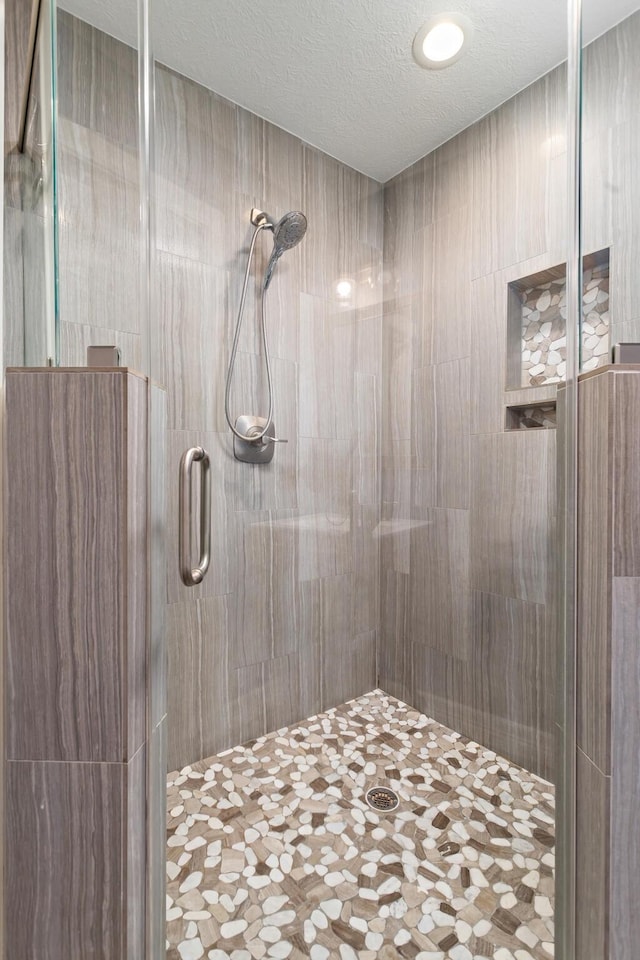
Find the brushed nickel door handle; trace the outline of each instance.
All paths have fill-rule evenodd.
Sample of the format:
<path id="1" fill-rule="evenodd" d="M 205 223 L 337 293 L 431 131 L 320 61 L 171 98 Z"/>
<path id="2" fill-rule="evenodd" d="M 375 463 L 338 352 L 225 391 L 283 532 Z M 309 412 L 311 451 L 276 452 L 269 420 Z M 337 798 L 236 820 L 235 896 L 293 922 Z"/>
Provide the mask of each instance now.
<path id="1" fill-rule="evenodd" d="M 180 573 L 183 583 L 187 586 L 194 586 L 202 582 L 210 564 L 211 546 L 211 483 L 210 458 L 203 446 L 189 448 L 183 455 L 180 464 L 179 489 L 179 559 Z M 197 565 L 193 565 L 192 521 L 193 511 L 192 471 L 194 462 L 199 462 L 201 467 L 200 528 L 200 551 Z"/>

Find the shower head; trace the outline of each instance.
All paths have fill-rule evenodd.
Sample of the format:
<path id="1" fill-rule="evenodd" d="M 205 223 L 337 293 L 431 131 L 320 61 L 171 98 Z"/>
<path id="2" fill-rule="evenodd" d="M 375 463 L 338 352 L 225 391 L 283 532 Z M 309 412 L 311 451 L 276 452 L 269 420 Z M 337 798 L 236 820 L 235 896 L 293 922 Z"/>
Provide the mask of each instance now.
<path id="1" fill-rule="evenodd" d="M 304 214 L 299 211 L 292 211 L 287 213 L 272 227 L 274 239 L 274 247 L 266 269 L 264 281 L 264 291 L 268 288 L 277 262 L 283 253 L 295 247 L 304 237 L 307 227 L 307 220 Z"/>

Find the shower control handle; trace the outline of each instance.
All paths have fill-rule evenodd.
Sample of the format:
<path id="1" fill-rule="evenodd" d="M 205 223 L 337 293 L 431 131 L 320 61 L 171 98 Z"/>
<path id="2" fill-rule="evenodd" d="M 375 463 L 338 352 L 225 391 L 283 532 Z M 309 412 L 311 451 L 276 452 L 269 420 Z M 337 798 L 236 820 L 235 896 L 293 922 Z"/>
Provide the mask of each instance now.
<path id="1" fill-rule="evenodd" d="M 187 586 L 195 586 L 202 582 L 210 564 L 211 546 L 211 486 L 210 457 L 203 447 L 197 446 L 187 450 L 181 458 L 179 480 L 179 559 L 180 573 L 183 583 Z M 194 461 L 201 463 L 200 542 L 200 550 L 198 564 L 193 566 L 192 520 L 193 514 L 192 469 Z"/>
<path id="2" fill-rule="evenodd" d="M 289 443 L 288 439 L 277 438 L 269 436 L 265 436 L 261 439 L 263 443 Z"/>

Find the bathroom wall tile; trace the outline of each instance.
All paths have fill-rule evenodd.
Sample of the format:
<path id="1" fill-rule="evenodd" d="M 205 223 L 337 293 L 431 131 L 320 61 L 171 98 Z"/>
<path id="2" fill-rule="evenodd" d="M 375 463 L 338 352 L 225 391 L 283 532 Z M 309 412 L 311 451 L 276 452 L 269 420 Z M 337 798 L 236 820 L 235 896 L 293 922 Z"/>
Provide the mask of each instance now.
<path id="1" fill-rule="evenodd" d="M 410 636 L 407 623 L 407 613 L 409 606 L 409 578 L 406 574 L 398 573 L 383 564 L 381 574 L 381 642 L 379 652 L 379 686 L 393 696 L 406 699 L 409 694 Z"/>
<path id="2" fill-rule="evenodd" d="M 332 303 L 303 294 L 301 298 L 299 403 L 300 417 L 300 435 L 305 437 L 345 439 L 354 436 L 356 421 L 354 406 L 355 327 L 348 317 L 336 310 Z"/>
<path id="3" fill-rule="evenodd" d="M 613 480 L 610 448 L 614 398 L 614 377 L 605 374 L 586 379 L 580 385 L 578 441 L 578 469 L 580 480 L 577 520 L 581 546 L 577 588 L 577 687 L 577 743 L 594 764 L 605 774 L 610 773 L 610 641 L 611 597 L 610 593 L 612 498 Z"/>
<path id="4" fill-rule="evenodd" d="M 53 312 L 50 307 L 52 298 L 51 279 L 42 268 L 45 239 L 49 242 L 53 229 L 53 224 L 50 217 L 46 220 L 36 213 L 24 212 L 22 222 L 22 254 L 24 266 L 24 315 L 23 319 L 24 357 L 24 365 L 43 366 L 48 365 L 48 358 L 53 353 L 54 321 Z"/>
<path id="5" fill-rule="evenodd" d="M 6 862 L 10 865 L 6 910 L 6 939 L 15 957 L 37 957 L 50 960 L 93 955 L 109 960 L 121 960 L 125 948 L 122 885 L 126 881 L 121 839 L 125 818 L 125 767 L 114 763 L 23 762 L 8 762 L 6 776 L 7 801 Z M 30 905 L 38 922 L 25 922 L 26 905 Z"/>
<path id="6" fill-rule="evenodd" d="M 166 830 L 167 812 L 166 808 L 167 756 L 167 729 L 168 723 L 166 715 L 151 731 L 147 747 L 149 752 L 148 821 L 149 828 L 148 863 L 148 874 L 150 881 L 148 904 L 148 950 L 151 957 L 161 956 L 166 944 Z"/>
<path id="7" fill-rule="evenodd" d="M 137 51 L 61 10 L 57 17 L 58 79 L 58 107 L 61 116 L 98 133 L 137 152 L 138 144 L 138 70 Z"/>
<path id="8" fill-rule="evenodd" d="M 147 905 L 146 888 L 147 878 L 152 876 L 148 873 L 147 852 L 147 778 L 148 748 L 144 743 L 126 766 L 124 773 L 126 785 L 125 805 L 121 826 L 126 853 L 126 897 L 124 901 L 126 913 L 125 942 L 124 956 L 129 960 L 137 960 L 145 953 L 147 934 Z"/>
<path id="9" fill-rule="evenodd" d="M 410 310 L 405 307 L 385 314 L 383 330 L 383 397 L 382 440 L 384 449 L 388 449 L 388 445 L 394 441 L 411 439 L 412 385 L 412 359 L 413 329 Z"/>
<path id="10" fill-rule="evenodd" d="M 23 105 L 26 98 L 30 71 L 28 63 L 30 29 L 33 4 L 19 0 L 7 0 L 5 7 L 5 48 L 6 52 L 4 89 L 5 93 L 4 116 L 4 131 L 5 155 L 19 142 Z"/>
<path id="11" fill-rule="evenodd" d="M 640 578 L 614 578 L 612 602 L 612 680 L 611 701 L 612 705 L 611 850 L 611 955 L 619 960 L 632 954 L 640 932 L 635 893 L 635 879 L 640 873 L 640 848 L 636 835 L 636 815 L 640 802 L 640 780 L 637 747 L 640 737 L 640 711 L 637 694 L 640 677 L 640 659 L 638 655 L 638 637 L 640 633 Z"/>
<path id="12" fill-rule="evenodd" d="M 203 87 L 163 67 L 156 71 L 155 173 L 157 178 L 156 241 L 159 249 L 200 260 L 224 270 L 243 268 L 233 252 L 241 248 L 248 233 L 248 217 L 251 199 L 242 219 L 236 216 L 235 166 L 237 150 L 236 133 L 236 107 Z"/>
<path id="13" fill-rule="evenodd" d="M 92 129 L 62 116 L 58 124 L 59 214 L 62 222 L 91 237 L 94 242 L 113 248 L 117 237 L 120 245 L 133 252 L 139 241 L 140 200 L 139 163 L 137 152 Z"/>
<path id="14" fill-rule="evenodd" d="M 565 132 L 564 114 L 558 112 L 558 81 L 552 73 L 524 90 L 476 125 L 477 139 L 473 144 L 474 162 L 473 196 L 477 201 L 477 215 L 474 219 L 472 273 L 475 278 L 541 254 L 547 249 L 548 239 L 546 234 L 547 168 L 553 157 L 554 137 Z"/>
<path id="15" fill-rule="evenodd" d="M 169 604 L 167 609 L 168 683 L 167 721 L 168 725 L 168 765 L 170 769 L 212 754 L 227 746 L 230 734 L 232 698 L 234 691 L 229 679 L 229 664 L 232 641 L 232 610 L 229 597 L 206 597 L 201 599 Z"/>
<path id="16" fill-rule="evenodd" d="M 125 385 L 126 395 L 124 401 L 126 413 L 126 488 L 123 492 L 126 499 L 126 580 L 121 589 L 125 592 L 126 612 L 126 698 L 128 707 L 127 724 L 127 757 L 132 757 L 146 740 L 148 673 L 147 629 L 149 536 L 148 525 L 148 489 L 149 479 L 147 463 L 149 437 L 148 432 L 148 381 L 128 374 Z M 158 601 L 163 604 L 166 598 L 162 594 Z"/>
<path id="17" fill-rule="evenodd" d="M 506 383 L 507 305 L 507 284 L 502 282 L 501 273 L 495 273 L 475 280 L 472 284 L 472 323 L 470 373 L 470 404 L 469 421 L 470 433 L 498 433 L 504 429 L 504 391 Z"/>
<path id="18" fill-rule="evenodd" d="M 434 223 L 434 250 L 448 250 L 448 256 L 438 260 L 437 268 L 433 269 L 433 363 L 439 363 L 469 356 L 470 349 L 471 277 L 470 259 L 471 255 L 471 231 L 472 225 L 471 208 L 463 205 L 449 215 Z"/>
<path id="19" fill-rule="evenodd" d="M 357 501 L 360 505 L 377 506 L 379 502 L 379 451 L 380 405 L 379 382 L 376 377 L 356 374 L 354 396 L 356 420 L 354 462 L 354 488 L 357 493 Z"/>
<path id="20" fill-rule="evenodd" d="M 613 428 L 615 432 L 614 467 L 616 482 L 615 509 L 613 513 L 614 563 L 614 576 L 629 577 L 640 577 L 640 547 L 638 543 L 637 532 L 640 526 L 640 506 L 635 485 L 625 482 L 627 478 L 640 476 L 640 441 L 635 430 L 628 430 L 629 412 L 640 409 L 640 385 L 634 373 L 615 373 L 615 408 Z"/>
<path id="21" fill-rule="evenodd" d="M 243 666 L 296 652 L 297 646 L 297 634 L 295 614 L 296 587 L 298 576 L 298 561 L 296 547 L 296 516 L 290 513 L 253 513 L 238 515 L 238 553 L 237 570 L 234 579 L 234 602 L 235 614 L 234 642 L 230 651 L 232 667 Z"/>
<path id="22" fill-rule="evenodd" d="M 610 957 L 609 948 L 609 935 L 610 923 L 607 884 L 607 868 L 609 841 L 609 823 L 608 810 L 610 799 L 610 781 L 579 748 L 577 754 L 577 777 L 576 794 L 578 798 L 576 828 L 576 849 L 577 855 L 576 878 L 576 903 L 588 905 L 581 913 L 576 933 L 576 951 L 578 956 L 587 956 L 596 960 L 606 960 Z"/>
<path id="23" fill-rule="evenodd" d="M 423 644 L 454 656 L 467 657 L 470 645 L 470 609 L 471 597 L 469 581 L 469 512 L 460 510 L 425 509 L 421 519 L 412 521 L 410 537 L 411 541 L 409 632 L 413 642 Z"/>
<path id="24" fill-rule="evenodd" d="M 532 769 L 540 770 L 553 733 L 554 715 L 547 712 L 546 690 L 554 685 L 554 644 L 545 637 L 545 608 L 541 605 L 474 591 L 472 605 L 474 701 L 482 714 L 482 742 L 492 743 L 492 749 Z"/>
<path id="25" fill-rule="evenodd" d="M 449 725 L 464 736 L 471 736 L 473 731 L 480 729 L 480 715 L 475 713 L 471 707 L 472 691 L 472 676 L 469 662 L 419 643 L 411 643 L 409 650 L 410 661 L 408 689 L 411 693 L 411 703 L 416 704 L 416 708 L 442 723 Z"/>
<path id="26" fill-rule="evenodd" d="M 166 534 L 167 506 L 167 431 L 166 392 L 156 384 L 151 383 L 149 387 L 149 547 L 149 653 L 147 666 L 149 690 L 149 720 L 152 731 L 166 714 L 167 696 L 167 647 L 166 640 L 167 586 L 167 538 Z"/>
<path id="27" fill-rule="evenodd" d="M 118 329 L 131 334 L 140 333 L 139 284 L 139 262 L 137 248 L 124 241 L 117 249 L 92 241 L 90 234 L 78 230 L 72 225 L 61 223 L 59 230 L 60 270 L 65 279 L 60 290 L 60 317 L 63 322 L 85 324 L 99 328 Z M 86 285 L 88 275 L 92 278 L 91 286 Z"/>
<path id="28" fill-rule="evenodd" d="M 629 91 L 637 90 L 640 83 L 640 67 L 636 54 L 638 40 L 640 36 L 640 15 L 636 12 L 585 48 L 584 56 L 583 101 L 584 106 L 583 135 L 586 140 L 599 135 L 604 127 L 621 124 L 636 118 L 636 111 Z"/>
<path id="29" fill-rule="evenodd" d="M 145 349 L 142 336 L 117 330 L 62 320 L 60 324 L 60 365 L 64 367 L 87 366 L 87 346 L 103 345 L 116 346 L 120 349 L 121 365 L 138 371 L 143 370 Z"/>
<path id="30" fill-rule="evenodd" d="M 353 508 L 353 443 L 348 440 L 328 440 L 301 438 L 299 442 L 299 462 L 298 471 L 300 515 L 297 522 L 299 561 L 298 579 L 305 580 L 351 572 L 353 562 L 351 542 L 351 531 Z"/>
<path id="31" fill-rule="evenodd" d="M 475 590 L 546 604 L 549 597 L 549 557 L 553 547 L 552 533 L 554 528 L 553 512 L 550 508 L 555 499 L 555 438 L 551 429 L 478 436 L 471 439 L 471 474 L 474 478 L 471 494 L 471 542 L 472 584 Z"/>
<path id="32" fill-rule="evenodd" d="M 362 633 L 378 627 L 380 611 L 380 511 L 377 505 L 354 506 L 352 531 L 353 579 L 354 633 Z"/>
<path id="33" fill-rule="evenodd" d="M 299 714 L 300 706 L 298 682 L 299 673 L 296 655 L 267 661 L 235 670 L 236 696 L 235 708 L 237 712 L 233 719 L 234 743 L 240 743 L 276 730 L 292 722 L 290 718 Z"/>
<path id="34" fill-rule="evenodd" d="M 263 158 L 264 182 L 262 186 L 263 200 L 267 210 L 275 216 L 280 216 L 291 210 L 304 210 L 303 181 L 303 159 L 304 147 L 301 141 L 280 128 L 265 121 L 263 128 Z M 256 191 L 258 184 L 255 176 L 256 166 L 250 172 L 247 188 Z M 246 111 L 238 111 L 239 115 L 252 116 Z M 244 189 L 241 183 L 239 189 Z"/>
<path id="35" fill-rule="evenodd" d="M 469 508 L 469 431 L 470 407 L 469 397 L 470 363 L 468 359 L 464 359 L 436 365 L 434 371 L 436 430 L 435 454 L 436 460 L 436 484 L 437 506 L 461 509 Z M 414 411 L 416 420 L 423 411 Z"/>
<path id="36" fill-rule="evenodd" d="M 438 411 L 436 399 L 436 366 L 427 366 L 413 371 L 412 380 L 412 415 L 411 415 L 413 466 L 421 472 L 421 502 L 426 506 L 437 506 L 436 482 L 437 476 L 437 447 Z"/>
<path id="37" fill-rule="evenodd" d="M 225 272 L 191 261 L 160 253 L 158 260 L 160 291 L 160 326 L 164 355 L 164 380 L 168 394 L 168 420 L 170 429 L 203 429 L 223 433 L 227 429 L 224 414 L 224 384 L 229 356 L 231 329 L 228 311 L 228 277 Z M 183 322 L 186 314 L 190 322 Z"/>
<path id="38" fill-rule="evenodd" d="M 330 634 L 325 647 L 325 659 L 323 675 L 323 710 L 339 704 L 355 697 L 358 690 L 370 690 L 376 686 L 376 631 L 369 631 L 355 636 Z"/>
<path id="39" fill-rule="evenodd" d="M 478 133 L 476 124 L 452 138 L 437 149 L 433 154 L 434 172 L 434 222 L 448 217 L 460 208 L 466 206 L 472 193 L 474 168 L 472 160 L 475 143 Z"/>
<path id="40" fill-rule="evenodd" d="M 3 315 L 4 321 L 3 344 L 3 357 L 6 366 L 21 366 L 24 361 L 24 268 L 22 240 L 24 215 L 21 211 L 5 205 L 4 212 L 3 255 Z"/>
<path id="41" fill-rule="evenodd" d="M 263 672 L 262 688 L 264 692 L 265 704 L 265 731 L 269 732 L 290 725 L 296 717 L 300 716 L 299 680 L 300 672 L 298 665 L 298 654 L 271 659 L 262 664 Z"/>
<path id="42" fill-rule="evenodd" d="M 435 170 L 436 158 L 433 152 L 416 163 L 385 184 L 384 191 L 384 253 L 385 265 L 393 263 L 400 265 L 409 261 L 411 256 L 412 234 L 433 222 L 434 218 L 435 192 Z"/>

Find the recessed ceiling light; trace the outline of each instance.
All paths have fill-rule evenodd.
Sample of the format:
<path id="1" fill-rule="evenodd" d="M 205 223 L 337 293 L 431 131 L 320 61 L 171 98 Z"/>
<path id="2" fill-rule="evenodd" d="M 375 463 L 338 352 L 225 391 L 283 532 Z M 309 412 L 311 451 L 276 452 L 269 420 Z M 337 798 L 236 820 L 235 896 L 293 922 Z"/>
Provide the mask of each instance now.
<path id="1" fill-rule="evenodd" d="M 346 279 L 344 279 L 337 282 L 336 287 L 336 294 L 339 299 L 348 299 L 351 295 L 353 287 L 352 282 Z"/>
<path id="2" fill-rule="evenodd" d="M 413 44 L 413 52 L 414 58 L 419 65 L 432 69 L 441 69 L 454 63 L 461 57 L 469 43 L 473 32 L 473 26 L 466 16 L 456 13 L 442 14 L 427 21 L 415 36 Z"/>

